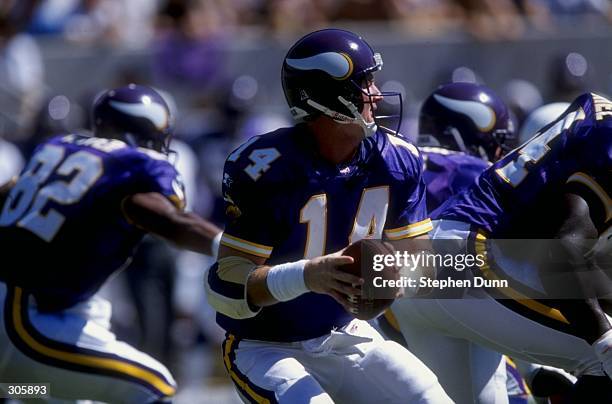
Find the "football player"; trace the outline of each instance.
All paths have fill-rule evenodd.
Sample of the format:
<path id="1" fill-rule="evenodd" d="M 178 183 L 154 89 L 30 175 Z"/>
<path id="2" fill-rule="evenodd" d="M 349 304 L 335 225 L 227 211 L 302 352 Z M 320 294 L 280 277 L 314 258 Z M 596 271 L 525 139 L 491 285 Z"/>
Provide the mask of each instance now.
<path id="1" fill-rule="evenodd" d="M 169 401 L 177 386 L 167 369 L 151 357 L 116 339 L 110 328 L 111 303 L 94 296 L 102 285 L 129 260 L 134 249 L 147 231 L 170 241 L 180 247 L 206 254 L 214 252 L 214 237 L 221 234 L 218 228 L 195 215 L 184 211 L 183 186 L 174 167 L 168 160 L 171 135 L 171 114 L 162 97 L 153 89 L 136 84 L 104 92 L 93 104 L 94 137 L 74 134 L 55 137 L 39 145 L 17 181 L 3 188 L 6 200 L 0 214 L 0 242 L 3 262 L 0 268 L 0 298 L 2 302 L 0 337 L 0 381 L 14 383 L 50 383 L 52 396 L 64 399 L 82 399 L 118 403 L 141 403 Z"/>
<path id="2" fill-rule="evenodd" d="M 432 234 L 434 238 L 464 240 L 462 247 L 454 252 L 483 249 L 487 238 L 533 239 L 538 238 L 567 240 L 592 239 L 604 234 L 610 226 L 612 171 L 612 125 L 610 101 L 595 94 L 585 94 L 577 99 L 559 118 L 541 130 L 533 138 L 486 170 L 468 190 L 457 195 L 445 203 L 433 214 L 437 221 Z M 609 402 L 612 391 L 610 381 L 604 373 L 612 374 L 612 334 L 608 320 L 595 299 L 543 300 L 531 299 L 511 288 L 498 290 L 510 298 L 495 300 L 482 290 L 469 290 L 480 299 L 396 301 L 392 309 L 406 338 L 427 350 L 427 344 L 435 346 L 429 350 L 431 360 L 453 365 L 453 371 L 448 373 L 456 385 L 469 384 L 470 374 L 475 371 L 493 373 L 494 363 L 472 362 L 465 355 L 464 346 L 470 341 L 523 360 L 545 364 L 569 370 L 580 376 L 576 386 L 576 399 L 582 402 Z M 568 249 L 560 267 L 579 265 L 584 261 L 582 252 Z M 599 254 L 610 256 L 609 243 L 601 242 Z M 516 272 L 518 267 L 512 266 L 508 272 L 517 279 L 525 279 L 525 274 Z M 537 275 L 537 269 L 526 277 L 529 282 Z M 584 278 L 576 278 L 576 288 L 583 286 L 577 282 Z M 443 359 L 433 351 L 444 352 Z"/>
<path id="3" fill-rule="evenodd" d="M 422 236 L 431 229 L 424 202 L 425 188 L 421 173 L 422 160 L 416 147 L 390 131 L 378 127 L 375 119 L 376 103 L 391 94 L 380 92 L 374 82 L 374 75 L 382 66 L 382 58 L 359 36 L 345 30 L 327 29 L 307 34 L 288 51 L 282 67 L 282 82 L 285 96 L 298 125 L 252 138 L 229 155 L 224 169 L 223 190 L 226 203 L 226 226 L 221 242 L 218 262 L 210 268 L 207 285 L 208 299 L 218 312 L 217 321 L 228 333 L 223 349 L 224 364 L 244 402 L 296 403 L 451 402 L 431 371 L 400 345 L 383 339 L 367 322 L 355 319 L 351 313 L 355 308 L 346 295 L 359 295 L 362 279 L 339 270 L 338 266 L 353 262 L 341 252 L 347 245 L 365 237 L 399 239 Z"/>
<path id="4" fill-rule="evenodd" d="M 430 213 L 451 197 L 463 191 L 475 182 L 478 175 L 504 154 L 516 146 L 516 137 L 513 123 L 506 105 L 500 97 L 488 87 L 474 83 L 459 82 L 441 85 L 427 97 L 420 110 L 418 143 L 425 163 L 424 178 L 427 188 L 427 206 Z M 462 397 L 469 397 L 475 402 L 483 403 L 501 401 L 496 395 L 506 396 L 505 361 L 501 354 L 474 344 L 467 344 L 465 355 L 470 357 L 476 363 L 487 357 L 486 363 L 497 362 L 499 367 L 494 378 L 486 372 L 473 372 L 471 384 L 454 385 L 454 375 L 447 376 L 447 372 L 453 371 L 446 366 L 436 367 L 438 363 L 433 361 L 428 365 L 429 358 L 427 354 L 433 347 L 428 344 L 426 352 L 421 352 L 421 344 L 410 342 L 409 347 L 413 353 L 432 369 L 451 398 L 462 401 Z M 387 335 L 397 341 L 403 340 L 393 313 L 389 310 L 379 320 L 380 325 Z"/>
<path id="5" fill-rule="evenodd" d="M 516 147 L 516 137 L 513 123 L 507 107 L 501 98 L 489 88 L 480 84 L 460 82 L 442 85 L 429 95 L 421 107 L 419 118 L 419 146 L 425 162 L 424 178 L 427 185 L 427 197 L 428 211 L 432 211 L 452 196 L 460 192 L 472 184 L 480 173 L 504 154 Z"/>

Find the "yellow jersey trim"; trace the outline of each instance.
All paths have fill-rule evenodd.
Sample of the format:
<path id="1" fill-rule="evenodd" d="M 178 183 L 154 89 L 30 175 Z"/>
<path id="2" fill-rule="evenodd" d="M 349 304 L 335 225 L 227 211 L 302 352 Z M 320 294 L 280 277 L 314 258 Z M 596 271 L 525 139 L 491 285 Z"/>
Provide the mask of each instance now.
<path id="1" fill-rule="evenodd" d="M 249 254 L 255 255 L 264 258 L 269 258 L 273 250 L 273 247 L 255 243 L 230 235 L 224 232 L 220 242 L 220 244 L 240 251 Z"/>
<path id="2" fill-rule="evenodd" d="M 385 234 L 388 239 L 393 240 L 397 240 L 421 235 L 427 233 L 433 229 L 433 226 L 429 218 L 422 221 L 397 228 L 385 230 Z"/>

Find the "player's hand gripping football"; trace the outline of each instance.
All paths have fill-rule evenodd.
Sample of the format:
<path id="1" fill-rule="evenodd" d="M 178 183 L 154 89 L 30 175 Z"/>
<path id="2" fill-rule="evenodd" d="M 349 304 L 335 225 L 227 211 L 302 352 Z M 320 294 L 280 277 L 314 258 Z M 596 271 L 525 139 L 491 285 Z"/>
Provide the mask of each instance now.
<path id="1" fill-rule="evenodd" d="M 351 312 L 355 309 L 355 305 L 348 300 L 348 296 L 361 296 L 361 290 L 360 288 L 363 283 L 363 279 L 354 275 L 339 270 L 338 267 L 347 264 L 353 264 L 354 260 L 351 256 L 342 255 L 344 250 L 335 253 L 311 259 L 306 264 L 304 268 L 304 278 L 306 286 L 313 292 L 330 295 L 348 311 Z"/>

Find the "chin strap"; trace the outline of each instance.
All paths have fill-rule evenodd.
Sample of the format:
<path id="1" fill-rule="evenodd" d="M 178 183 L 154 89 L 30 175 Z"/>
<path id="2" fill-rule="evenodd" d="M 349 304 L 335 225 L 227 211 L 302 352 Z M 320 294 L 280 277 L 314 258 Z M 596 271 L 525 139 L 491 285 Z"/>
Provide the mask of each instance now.
<path id="1" fill-rule="evenodd" d="M 352 113 L 353 117 L 347 116 L 322 105 L 310 99 L 307 100 L 307 104 L 333 119 L 335 121 L 342 124 L 351 124 L 349 123 L 357 124 L 361 127 L 366 137 L 376 134 L 377 126 L 375 122 L 367 123 L 354 104 L 339 96 L 338 100 Z"/>

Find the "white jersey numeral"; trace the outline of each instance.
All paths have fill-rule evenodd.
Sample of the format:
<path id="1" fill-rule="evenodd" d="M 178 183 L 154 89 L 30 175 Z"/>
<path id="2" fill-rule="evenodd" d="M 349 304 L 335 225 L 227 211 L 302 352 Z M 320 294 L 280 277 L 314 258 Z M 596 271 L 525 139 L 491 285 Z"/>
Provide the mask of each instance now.
<path id="1" fill-rule="evenodd" d="M 265 173 L 270 167 L 270 164 L 281 156 L 281 155 L 276 148 L 263 148 L 253 150 L 249 155 L 249 160 L 253 163 L 244 168 L 244 171 L 256 182 L 264 172 Z M 261 138 L 261 136 L 254 136 L 247 141 L 229 155 L 227 161 L 232 162 L 236 162 L 245 150 Z"/>
<path id="2" fill-rule="evenodd" d="M 389 203 L 389 186 L 380 186 L 382 187 L 368 188 L 364 189 L 361 198 L 354 222 L 353 228 L 349 238 L 349 243 L 353 243 L 367 237 L 381 239 Z M 319 194 L 311 197 L 300 211 L 300 223 L 307 223 L 307 231 L 304 258 L 309 259 L 324 255 L 327 235 L 327 194 Z"/>
<path id="3" fill-rule="evenodd" d="M 265 172 L 270 168 L 270 164 L 278 158 L 280 157 L 280 153 L 274 148 L 266 148 L 262 149 L 255 149 L 250 153 L 249 158 L 253 164 L 249 165 L 243 170 L 255 181 Z"/>
<path id="4" fill-rule="evenodd" d="M 46 145 L 43 149 L 34 155 L 31 159 L 26 169 L 12 189 L 0 215 L 0 226 L 8 226 L 14 224 L 18 219 L 22 217 L 30 205 L 41 184 L 51 175 L 53 171 L 61 161 L 65 152 L 63 147 L 51 145 Z"/>
<path id="5" fill-rule="evenodd" d="M 9 195 L 9 200 L 5 205 L 0 218 L 0 226 L 7 226 L 15 224 L 30 231 L 49 243 L 55 236 L 64 222 L 65 217 L 55 210 L 50 208 L 46 213 L 41 213 L 49 201 L 65 205 L 73 204 L 79 201 L 103 173 L 103 166 L 101 158 L 85 151 L 81 151 L 71 155 L 59 166 L 64 154 L 64 149 L 58 146 L 47 145 L 33 157 L 28 167 Z M 40 188 L 41 184 L 48 178 L 58 165 L 56 173 L 65 176 L 75 175 L 70 182 L 58 180 Z"/>
<path id="6" fill-rule="evenodd" d="M 252 144 L 258 140 L 259 140 L 260 136 L 254 136 L 244 143 L 234 151 L 228 156 L 227 160 L 231 162 L 236 162 L 239 158 L 242 152 Z"/>
<path id="7" fill-rule="evenodd" d="M 307 230 L 307 237 L 304 255 L 304 258 L 309 259 L 324 255 L 326 239 L 327 219 L 327 194 L 313 195 L 304 206 L 300 212 L 300 223 L 306 223 L 308 227 Z"/>
<path id="8" fill-rule="evenodd" d="M 527 164 L 533 165 L 537 163 L 551 150 L 549 144 L 565 130 L 569 129 L 573 123 L 585 119 L 585 114 L 581 107 L 579 110 L 567 114 L 564 119 L 560 120 L 544 132 L 533 137 L 518 150 L 518 155 L 517 159 L 508 163 L 504 166 L 495 170 L 498 175 L 504 180 L 516 188 L 519 184 L 524 180 L 528 174 Z"/>
<path id="9" fill-rule="evenodd" d="M 364 189 L 361 198 L 351 234 L 349 237 L 349 244 L 354 243 L 364 238 L 368 237 L 380 239 L 382 235 L 388 208 L 389 200 L 389 186 L 380 186 L 382 187 L 368 188 Z"/>

